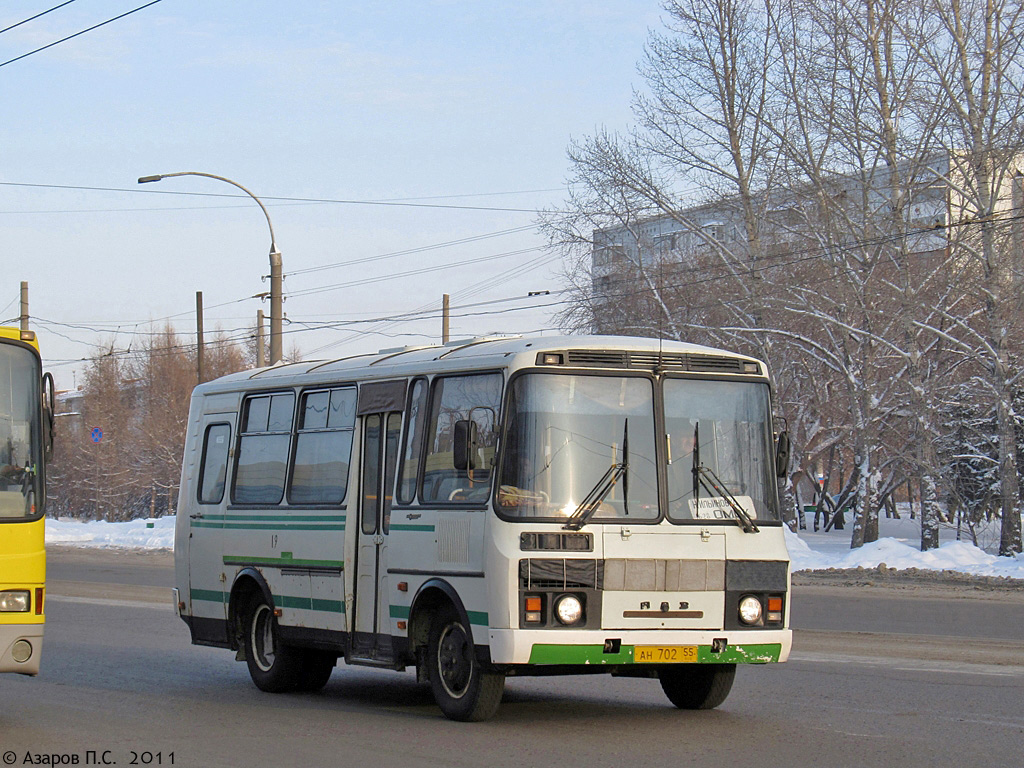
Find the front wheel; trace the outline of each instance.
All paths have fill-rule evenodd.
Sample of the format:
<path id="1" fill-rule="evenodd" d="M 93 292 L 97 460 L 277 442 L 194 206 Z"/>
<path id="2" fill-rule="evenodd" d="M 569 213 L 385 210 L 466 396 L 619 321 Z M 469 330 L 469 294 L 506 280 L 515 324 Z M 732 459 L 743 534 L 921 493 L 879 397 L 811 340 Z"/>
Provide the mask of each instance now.
<path id="1" fill-rule="evenodd" d="M 503 674 L 483 669 L 476 657 L 471 633 L 465 626 L 454 610 L 449 608 L 435 615 L 430 626 L 427 656 L 428 673 L 434 698 L 445 716 L 456 721 L 483 721 L 494 715 L 501 701 L 505 679 Z"/>
<path id="2" fill-rule="evenodd" d="M 666 695 L 675 706 L 682 709 L 712 709 L 723 703 L 731 690 L 736 672 L 736 664 L 717 664 L 695 665 L 685 664 L 662 668 L 659 672 L 659 680 Z"/>
<path id="3" fill-rule="evenodd" d="M 245 624 L 245 654 L 248 670 L 253 681 L 260 690 L 277 693 L 294 690 L 300 682 L 303 670 L 302 658 L 298 650 L 280 642 L 277 621 L 272 608 L 261 596 L 251 605 Z"/>

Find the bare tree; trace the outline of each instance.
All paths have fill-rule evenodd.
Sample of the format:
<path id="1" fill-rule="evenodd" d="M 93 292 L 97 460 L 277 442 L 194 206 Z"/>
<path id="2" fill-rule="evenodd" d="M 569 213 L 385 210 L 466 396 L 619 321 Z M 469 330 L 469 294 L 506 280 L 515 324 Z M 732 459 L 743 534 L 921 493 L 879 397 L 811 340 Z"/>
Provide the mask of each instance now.
<path id="1" fill-rule="evenodd" d="M 934 98 L 944 106 L 938 140 L 951 161 L 943 180 L 948 189 L 951 215 L 959 226 L 953 245 L 955 257 L 964 261 L 974 279 L 965 285 L 974 294 L 979 311 L 974 317 L 949 313 L 949 331 L 942 334 L 979 362 L 985 372 L 996 413 L 1002 529 L 999 554 L 1008 556 L 1021 551 L 1021 511 L 1015 437 L 1017 418 L 1013 408 L 1014 391 L 1021 371 L 1015 352 L 1019 343 L 1018 313 L 1021 278 L 1018 261 L 1009 255 L 1012 233 L 1005 223 L 1006 203 L 1020 170 L 1021 151 L 1024 146 L 1024 64 L 1020 32 L 1024 7 L 1015 0 L 923 0 L 931 23 L 919 33 L 906 36 L 924 63 L 934 88 L 923 94 L 922 112 L 929 108 L 928 101 Z"/>

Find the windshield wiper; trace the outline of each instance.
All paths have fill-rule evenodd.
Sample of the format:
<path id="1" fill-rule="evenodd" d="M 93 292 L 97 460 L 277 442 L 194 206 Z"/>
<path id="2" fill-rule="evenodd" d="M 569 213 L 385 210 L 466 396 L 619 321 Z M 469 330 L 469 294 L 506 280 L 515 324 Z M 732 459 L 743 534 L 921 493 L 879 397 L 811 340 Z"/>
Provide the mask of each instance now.
<path id="1" fill-rule="evenodd" d="M 563 528 L 569 530 L 577 531 L 595 514 L 605 499 L 621 478 L 623 482 L 623 502 L 624 512 L 628 515 L 628 482 L 627 478 L 629 454 L 628 449 L 628 417 L 624 424 L 622 463 L 613 463 L 587 494 L 567 520 Z"/>
<path id="2" fill-rule="evenodd" d="M 725 500 L 734 513 L 737 522 L 746 533 L 757 533 L 760 531 L 753 520 L 742 507 L 734 496 L 710 468 L 701 463 L 699 451 L 699 422 L 695 427 L 693 453 L 693 492 L 695 503 L 695 513 L 699 508 L 699 489 L 701 485 L 713 496 L 717 495 Z"/>

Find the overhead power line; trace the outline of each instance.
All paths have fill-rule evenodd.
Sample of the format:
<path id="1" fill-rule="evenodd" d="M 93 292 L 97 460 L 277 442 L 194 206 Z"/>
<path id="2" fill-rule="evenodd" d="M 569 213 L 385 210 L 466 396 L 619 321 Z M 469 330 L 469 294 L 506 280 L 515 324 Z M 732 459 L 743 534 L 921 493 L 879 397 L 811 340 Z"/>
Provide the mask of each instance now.
<path id="1" fill-rule="evenodd" d="M 99 28 L 163 1 L 161 0 L 152 0 L 150 2 L 73 34 L 21 55 L 0 63 L 0 67 L 16 62 L 34 54 L 48 49 Z"/>
<path id="2" fill-rule="evenodd" d="M 537 208 L 522 208 L 491 206 L 478 206 L 430 203 L 420 203 L 391 200 L 371 200 L 274 196 L 260 194 L 260 200 L 271 201 L 397 207 L 497 212 L 525 213 L 536 214 L 547 212 Z M 0 182 L 0 186 L 4 186 L 83 191 L 95 191 L 139 194 L 242 199 L 247 197 L 239 194 L 110 187 L 12 182 Z"/>
<path id="3" fill-rule="evenodd" d="M 0 30 L 0 34 L 2 34 L 41 17 L 58 9 L 70 4 L 77 0 L 66 0 L 66 1 L 58 5 L 36 14 L 28 18 Z"/>

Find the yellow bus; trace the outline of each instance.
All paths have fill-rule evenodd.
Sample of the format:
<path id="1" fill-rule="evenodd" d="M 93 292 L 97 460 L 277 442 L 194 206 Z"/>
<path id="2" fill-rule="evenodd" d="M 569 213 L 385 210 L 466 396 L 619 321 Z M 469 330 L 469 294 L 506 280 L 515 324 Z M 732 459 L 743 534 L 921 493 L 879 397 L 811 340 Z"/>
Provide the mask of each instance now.
<path id="1" fill-rule="evenodd" d="M 40 354 L 34 332 L 0 326 L 0 671 L 34 675 L 39 671 L 45 614 L 45 561 L 44 540 L 45 462 L 52 447 L 53 399 L 52 377 L 42 374 Z"/>

